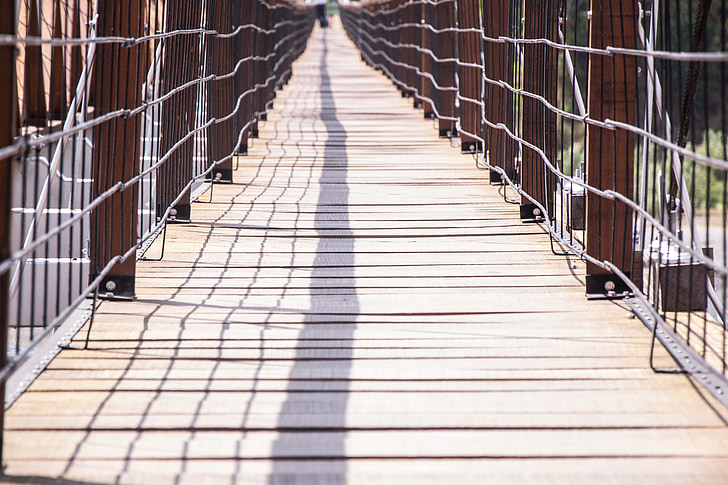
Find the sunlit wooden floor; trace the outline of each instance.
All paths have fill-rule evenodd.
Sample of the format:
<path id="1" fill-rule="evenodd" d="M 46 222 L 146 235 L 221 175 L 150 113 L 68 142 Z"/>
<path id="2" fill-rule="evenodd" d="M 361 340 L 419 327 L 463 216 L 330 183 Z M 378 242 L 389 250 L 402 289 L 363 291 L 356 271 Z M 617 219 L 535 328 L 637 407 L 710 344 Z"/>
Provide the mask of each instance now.
<path id="1" fill-rule="evenodd" d="M 163 262 L 140 262 L 136 302 L 103 302 L 91 331 L 91 350 L 65 350 L 8 412 L 5 437 L 6 483 L 133 484 L 375 484 L 517 484 L 725 484 L 728 480 L 728 412 L 713 405 L 686 376 L 653 373 L 648 366 L 650 334 L 620 303 L 585 300 L 582 262 L 552 254 L 548 237 L 539 225 L 520 223 L 517 206 L 503 202 L 503 188 L 488 185 L 489 178 L 438 133 L 384 77 L 364 65 L 340 28 L 324 32 L 317 29 L 247 157 L 240 157 L 234 185 L 218 185 L 193 206 L 193 223 L 170 226 Z M 660 353 L 658 363 L 670 368 L 672 360 Z M 149 251 L 150 257 L 160 252 L 159 241 Z"/>

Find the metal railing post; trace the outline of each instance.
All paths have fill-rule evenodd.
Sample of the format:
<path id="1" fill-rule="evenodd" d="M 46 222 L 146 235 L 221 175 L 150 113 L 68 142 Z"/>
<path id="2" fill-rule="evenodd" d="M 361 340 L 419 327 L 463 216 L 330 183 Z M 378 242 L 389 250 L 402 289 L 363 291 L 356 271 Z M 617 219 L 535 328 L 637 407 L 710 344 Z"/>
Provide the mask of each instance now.
<path id="1" fill-rule="evenodd" d="M 159 167 L 157 179 L 158 197 L 157 215 L 164 214 L 168 207 L 182 192 L 193 174 L 194 139 L 190 139 L 175 150 L 167 161 Z M 165 92 L 171 92 L 176 87 L 192 80 L 199 73 L 178 67 L 195 65 L 200 63 L 199 37 L 194 36 L 172 37 L 164 41 L 163 62 L 161 78 L 162 88 Z M 188 120 L 194 120 L 196 115 L 198 89 L 188 89 L 174 95 L 162 104 L 161 129 L 163 134 L 160 141 L 161 153 L 168 153 L 174 146 L 189 130 Z M 193 0 L 183 4 L 171 3 L 167 6 L 167 31 L 195 28 L 201 13 L 201 2 Z M 189 221 L 191 217 L 191 195 L 189 190 L 185 190 L 182 197 L 170 212 L 170 220 L 176 222 Z"/>
<path id="2" fill-rule="evenodd" d="M 403 31 L 403 43 L 408 46 L 404 48 L 403 55 L 404 61 L 408 68 L 403 67 L 403 73 L 406 84 L 409 86 L 407 95 L 413 97 L 413 103 L 416 108 L 420 108 L 422 105 L 417 96 L 420 91 L 420 85 L 419 76 L 415 68 L 420 67 L 421 57 L 418 50 L 413 46 L 419 46 L 420 42 L 419 35 L 419 29 L 417 25 L 419 22 L 419 10 L 412 0 L 407 0 L 404 9 L 403 22 L 407 24 Z"/>
<path id="3" fill-rule="evenodd" d="M 637 76 L 634 58 L 618 54 L 611 56 L 590 54 L 588 112 L 593 119 L 603 121 L 608 119 L 635 125 L 637 112 L 636 101 Z M 587 197 L 586 249 L 588 255 L 600 261 L 609 261 L 627 275 L 631 275 L 633 252 L 633 211 L 622 203 L 604 198 L 590 191 Z M 612 190 L 629 196 L 633 195 L 633 177 L 635 136 L 624 130 L 611 130 L 590 124 L 587 129 L 586 178 L 588 185 L 601 190 Z M 610 46 L 628 48 L 636 48 L 637 3 L 631 0 L 591 0 L 590 47 L 600 49 Z M 589 295 L 612 295 L 628 291 L 628 287 L 617 277 L 601 267 L 591 263 L 587 265 L 586 290 Z"/>
<path id="4" fill-rule="evenodd" d="M 448 138 L 457 136 L 456 120 L 457 116 L 456 105 L 456 93 L 452 91 L 438 91 L 435 100 L 437 111 L 440 115 L 438 122 L 439 134 L 440 138 Z M 438 59 L 455 59 L 457 36 L 454 31 L 450 30 L 439 33 L 432 33 L 433 39 L 433 49 Z M 440 30 L 451 29 L 456 26 L 455 11 L 455 3 L 447 1 L 448 2 L 438 2 L 436 9 L 434 28 Z M 457 62 L 453 61 L 436 63 L 435 79 L 440 87 L 456 88 L 456 78 Z"/>
<path id="5" fill-rule="evenodd" d="M 15 45 L 0 45 L 0 72 L 4 73 L 0 78 L 0 92 L 5 93 L 6 102 L 0 104 L 0 149 L 12 144 L 16 135 L 17 125 L 16 114 L 17 107 L 16 98 L 16 72 Z M 6 261 L 10 256 L 11 202 L 12 156 L 0 160 L 0 261 Z M 8 352 L 9 300 L 10 272 L 6 271 L 0 275 L 0 369 L 4 368 L 8 361 Z M 7 35 L 16 35 L 16 0 L 0 0 L 0 10 L 3 14 L 0 18 L 0 34 Z M 0 452 L 0 467 L 2 467 L 4 435 L 5 381 L 0 383 Z"/>
<path id="6" fill-rule="evenodd" d="M 235 45 L 236 55 L 235 54 L 236 61 L 246 59 L 240 69 L 236 79 L 236 86 L 235 91 L 238 96 L 253 86 L 253 77 L 254 61 L 247 59 L 252 56 L 254 52 L 253 48 L 254 42 L 254 29 L 248 28 L 238 35 Z M 239 124 L 239 129 L 242 130 L 241 139 L 241 143 L 238 149 L 238 155 L 246 155 L 248 148 L 248 140 L 250 132 L 250 127 L 245 126 L 253 119 L 251 95 L 245 95 L 241 102 L 240 112 L 238 116 Z M 236 15 L 241 25 L 250 25 L 254 23 L 255 0 L 245 0 L 236 3 L 239 9 Z"/>
<path id="7" fill-rule="evenodd" d="M 480 0 L 458 0 L 457 4 L 459 57 L 461 62 L 458 72 L 459 86 L 460 127 L 461 151 L 465 153 L 479 153 L 483 151 L 483 126 L 481 118 L 482 82 L 481 55 L 481 37 L 479 33 L 480 25 L 480 16 L 479 12 L 481 4 Z"/>
<path id="8" fill-rule="evenodd" d="M 45 92 L 45 79 L 43 73 L 43 54 L 41 45 L 27 45 L 25 49 L 25 59 L 23 89 L 23 102 L 24 108 L 22 112 L 23 123 L 38 126 L 45 126 L 48 114 Z M 37 0 L 31 0 L 29 7 L 29 16 L 27 30 L 27 35 L 31 37 L 41 37 L 40 22 L 40 12 Z"/>
<path id="9" fill-rule="evenodd" d="M 433 9 L 432 4 L 424 3 L 420 6 L 419 19 L 416 19 L 421 26 L 417 35 L 420 45 L 424 50 L 419 55 L 421 72 L 433 75 L 434 71 L 433 66 L 434 63 L 428 51 L 432 51 L 432 45 L 430 32 L 427 26 L 431 26 Z M 420 100 L 423 110 L 425 119 L 433 119 L 435 116 L 434 108 L 432 102 L 434 89 L 433 88 L 431 79 L 425 76 L 421 76 L 419 83 Z"/>
<path id="10" fill-rule="evenodd" d="M 139 170 L 139 145 L 141 114 L 119 117 L 94 128 L 93 183 L 94 198 L 117 186 L 117 191 L 105 200 L 93 211 L 91 233 L 91 279 L 97 277 L 108 263 L 115 259 L 116 263 L 101 283 L 100 294 L 110 297 L 130 298 L 134 296 L 136 260 L 135 254 L 122 260 L 122 256 L 137 244 L 138 183 L 126 188 L 120 185 L 137 175 Z M 99 44 L 93 75 L 93 98 L 95 102 L 94 117 L 122 109 L 133 109 L 140 105 L 143 98 L 142 87 L 145 80 L 147 59 L 146 44 L 126 46 L 117 43 Z M 144 36 L 144 3 L 140 0 L 101 0 L 98 5 L 98 32 L 100 37 L 113 36 L 136 38 Z"/>
<path id="11" fill-rule="evenodd" d="M 492 165 L 503 168 L 508 176 L 513 182 L 517 182 L 517 178 L 515 161 L 512 154 L 509 159 L 506 155 L 507 134 L 502 130 L 488 126 L 485 130 L 486 134 L 488 159 Z M 513 97 L 502 87 L 487 81 L 485 85 L 485 118 L 494 125 L 506 124 L 507 114 L 512 111 Z M 507 49 L 505 44 L 490 41 L 486 41 L 484 47 L 484 64 L 485 74 L 492 82 L 509 82 L 509 71 Z M 509 22 L 508 9 L 502 0 L 486 0 L 482 13 L 485 38 L 496 39 L 509 34 Z M 503 183 L 500 173 L 491 170 L 491 183 L 498 184 Z"/>
<path id="12" fill-rule="evenodd" d="M 541 154 L 524 145 L 522 152 L 521 173 L 521 188 L 547 210 L 549 214 L 543 214 L 536 204 L 524 196 L 521 200 L 520 212 L 521 220 L 526 221 L 542 220 L 546 217 L 553 217 L 554 210 L 555 176 L 545 165 Z M 552 48 L 543 43 L 523 45 L 523 90 L 542 97 L 551 104 L 556 105 L 557 69 L 557 60 Z M 555 164 L 556 152 L 556 114 L 539 100 L 529 96 L 523 96 L 522 123 L 524 141 L 540 148 L 551 162 Z M 557 41 L 558 15 L 558 4 L 552 0 L 524 0 L 524 39 L 547 39 L 553 41 Z"/>
<path id="13" fill-rule="evenodd" d="M 65 55 L 63 46 L 54 46 L 51 51 L 50 86 L 50 110 L 49 112 L 51 119 L 64 120 L 68 106 L 67 92 L 65 78 Z M 61 39 L 64 37 L 63 28 L 63 14 L 60 0 L 57 1 L 53 10 L 53 18 L 52 35 L 54 39 Z"/>
<path id="14" fill-rule="evenodd" d="M 231 158 L 223 160 L 231 151 L 238 139 L 232 132 L 232 124 L 229 120 L 213 123 L 208 132 L 208 158 L 210 163 L 221 161 L 212 171 L 213 182 L 224 182 L 231 183 L 233 179 L 233 164 Z M 229 78 L 212 80 L 207 100 L 210 117 L 219 120 L 227 116 L 234 107 L 233 93 L 234 89 L 234 81 Z M 207 43 L 207 61 L 211 67 L 209 75 L 222 76 L 231 72 L 234 68 L 233 50 L 230 45 L 235 41 L 228 38 L 221 38 L 216 35 Z M 232 31 L 233 15 L 232 3 L 228 0 L 218 0 L 212 2 L 208 14 L 208 28 L 216 31 L 220 34 L 228 34 Z"/>

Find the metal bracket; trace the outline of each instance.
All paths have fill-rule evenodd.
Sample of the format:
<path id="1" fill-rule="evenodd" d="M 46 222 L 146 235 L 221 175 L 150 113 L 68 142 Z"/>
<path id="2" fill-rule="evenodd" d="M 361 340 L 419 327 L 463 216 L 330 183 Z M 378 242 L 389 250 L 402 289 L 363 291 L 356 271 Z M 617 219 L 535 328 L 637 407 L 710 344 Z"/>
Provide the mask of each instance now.
<path id="1" fill-rule="evenodd" d="M 108 300 L 133 300 L 135 296 L 135 276 L 117 275 L 107 275 L 101 282 L 99 286 L 99 299 Z M 95 276 L 91 276 L 91 280 L 95 279 Z"/>
<path id="2" fill-rule="evenodd" d="M 445 138 L 449 139 L 458 136 L 457 128 L 451 128 L 439 129 L 439 138 Z"/>
<path id="3" fill-rule="evenodd" d="M 544 221 L 544 216 L 540 208 L 535 204 L 520 204 L 520 216 L 521 222 L 540 222 Z"/>
<path id="4" fill-rule="evenodd" d="M 189 223 L 191 220 L 191 204 L 178 204 L 171 209 L 170 214 L 168 221 L 170 223 Z"/>
<path id="5" fill-rule="evenodd" d="M 463 141 L 461 144 L 461 153 L 466 154 L 483 153 L 483 145 L 481 141 Z"/>
<path id="6" fill-rule="evenodd" d="M 214 171 L 214 176 L 213 183 L 233 183 L 233 170 L 226 168 L 215 168 Z"/>
<path id="7" fill-rule="evenodd" d="M 504 177 L 501 173 L 491 169 L 490 174 L 490 185 L 507 185 Z M 508 178 L 512 181 L 517 181 L 517 173 L 515 169 L 509 169 L 504 171 Z"/>

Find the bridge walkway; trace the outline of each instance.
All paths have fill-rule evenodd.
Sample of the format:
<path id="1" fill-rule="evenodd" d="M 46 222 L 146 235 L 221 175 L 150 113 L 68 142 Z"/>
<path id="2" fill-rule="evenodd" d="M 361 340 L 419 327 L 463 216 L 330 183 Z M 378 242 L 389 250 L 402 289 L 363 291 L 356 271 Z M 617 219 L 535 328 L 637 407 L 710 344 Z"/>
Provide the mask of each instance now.
<path id="1" fill-rule="evenodd" d="M 218 184 L 193 205 L 192 223 L 169 225 L 163 260 L 140 262 L 135 302 L 106 301 L 99 307 L 90 334 L 89 350 L 81 350 L 88 328 L 84 328 L 9 411 L 6 420 L 6 467 L 3 483 L 145 484 L 184 483 L 418 483 L 724 483 L 728 467 L 728 415 L 684 375 L 653 372 L 648 365 L 650 332 L 619 302 L 585 300 L 582 261 L 552 254 L 548 235 L 539 225 L 521 223 L 517 206 L 504 202 L 503 187 L 489 186 L 487 176 L 446 140 L 380 75 L 366 66 L 340 28 L 315 31 L 289 85 L 279 95 L 247 157 L 238 157 L 234 184 Z M 675 364 L 658 348 L 657 364 L 668 369 Z M 146 254 L 150 258 L 161 253 L 161 237 Z"/>

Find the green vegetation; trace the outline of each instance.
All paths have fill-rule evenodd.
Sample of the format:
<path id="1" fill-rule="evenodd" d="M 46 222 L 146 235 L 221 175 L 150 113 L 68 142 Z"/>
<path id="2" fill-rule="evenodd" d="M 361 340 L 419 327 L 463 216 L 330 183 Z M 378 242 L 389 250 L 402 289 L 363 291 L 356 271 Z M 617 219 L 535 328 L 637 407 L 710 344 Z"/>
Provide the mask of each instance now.
<path id="1" fill-rule="evenodd" d="M 709 167 L 693 161 L 687 161 L 684 165 L 685 180 L 692 197 L 692 202 L 695 207 L 709 209 L 726 207 L 726 184 L 727 172 Z M 725 159 L 726 148 L 726 138 L 724 133 L 711 129 L 707 133 L 702 142 L 693 148 L 696 153 L 714 158 Z"/>

